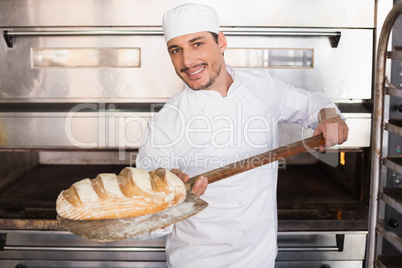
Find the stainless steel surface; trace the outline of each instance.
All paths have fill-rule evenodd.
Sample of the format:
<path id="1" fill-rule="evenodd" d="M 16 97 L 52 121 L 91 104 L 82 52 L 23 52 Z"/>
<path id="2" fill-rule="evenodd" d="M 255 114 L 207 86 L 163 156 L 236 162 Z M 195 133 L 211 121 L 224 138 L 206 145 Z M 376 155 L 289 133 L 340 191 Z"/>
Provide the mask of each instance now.
<path id="1" fill-rule="evenodd" d="M 91 261 L 98 260 L 109 261 L 120 262 L 129 261 L 133 262 L 137 261 L 148 262 L 164 262 L 166 258 L 164 250 L 165 244 L 165 239 L 139 240 L 132 238 L 110 243 L 98 243 L 87 240 L 67 232 L 49 231 L 15 231 L 5 230 L 0 233 L 5 234 L 5 240 L 4 249 L 0 251 L 0 259 L 42 260 L 75 261 Z"/>
<path id="2" fill-rule="evenodd" d="M 136 149 L 148 117 L 146 113 L 133 116 L 107 108 L 107 116 L 84 113 L 76 110 L 65 110 L 56 112 L 32 110 L 20 111 L 20 103 L 99 103 L 113 104 L 132 102 L 134 108 L 137 103 L 162 103 L 185 87 L 173 70 L 160 26 L 160 14 L 170 6 L 176 5 L 178 1 L 161 4 L 157 1 L 140 2 L 119 0 L 107 2 L 97 5 L 96 1 L 88 1 L 75 7 L 75 0 L 66 5 L 63 1 L 63 16 L 57 17 L 59 1 L 37 1 L 34 6 L 24 1 L 0 1 L 0 8 L 6 15 L 0 19 L 0 28 L 13 47 L 7 47 L 5 40 L 0 47 L 0 57 L 5 64 L 0 65 L 0 105 L 14 103 L 14 108 L 0 114 L 0 147 L 39 147 L 121 148 L 129 146 Z M 346 4 L 346 0 L 337 3 L 305 2 L 287 0 L 280 3 L 273 1 L 256 2 L 259 12 L 250 12 L 251 3 L 247 3 L 249 13 L 234 17 L 223 11 L 224 3 L 209 3 L 222 13 L 222 29 L 227 35 L 229 47 L 225 54 L 227 63 L 236 68 L 267 68 L 271 74 L 295 86 L 324 93 L 337 103 L 353 103 L 371 99 L 374 20 L 374 1 L 354 1 Z M 368 147 L 370 138 L 369 129 L 371 120 L 368 115 L 354 114 L 347 117 L 351 128 L 349 141 L 338 148 L 355 148 Z M 294 127 L 291 142 L 300 139 L 306 134 L 301 128 Z M 238 0 L 230 2 L 232 10 L 242 10 L 244 2 Z M 127 10 L 135 10 L 140 16 L 127 15 Z M 11 15 L 19 9 L 19 17 Z M 74 6 L 75 13 L 66 12 Z M 289 140 L 281 140 L 280 144 L 286 144 Z M 304 16 L 310 17 L 308 21 L 302 20 Z M 298 10 L 298 17 L 292 13 Z M 152 5 L 152 12 L 147 11 Z M 269 16 L 271 11 L 276 16 Z M 287 131 L 289 127 L 281 127 Z"/>
<path id="3" fill-rule="evenodd" d="M 0 260 L 0 266 L 3 268 L 56 268 L 54 267 L 63 268 L 91 268 L 89 267 L 96 268 L 102 267 L 125 268 L 139 267 L 144 268 L 166 268 L 166 262 L 151 261 L 153 262 L 141 261 L 135 261 L 125 260 L 117 262 L 115 261 L 73 261 L 65 260 L 61 261 L 51 260 L 33 260 L 21 258 L 17 260 Z"/>
<path id="4" fill-rule="evenodd" d="M 6 48 L 5 42 L 0 50 L 0 58 L 4 58 L 7 64 L 0 65 L 0 102 L 92 102 L 96 101 L 121 102 L 158 102 L 165 101 L 185 87 L 173 70 L 163 37 L 159 35 L 141 36 L 110 36 L 106 35 L 84 36 L 49 36 L 19 37 L 12 49 Z M 300 36 L 273 36 L 267 33 L 282 34 L 284 29 L 266 29 L 262 28 L 244 33 L 244 29 L 230 29 L 231 34 L 238 33 L 227 37 L 229 46 L 225 57 L 228 64 L 236 68 L 268 68 L 271 74 L 297 87 L 305 88 L 311 91 L 322 91 L 337 103 L 371 98 L 371 85 L 373 42 L 373 29 L 330 29 L 335 33 L 339 32 L 342 36 L 338 46 L 334 49 L 327 38 L 322 35 L 322 30 L 312 29 L 287 29 L 292 33 L 299 32 Z M 256 51 L 264 51 L 278 49 L 289 49 L 283 52 L 288 60 L 298 62 L 298 56 L 293 54 L 295 50 L 311 50 L 313 64 L 308 69 L 290 65 L 284 67 L 269 66 L 269 55 L 250 57 Z M 107 65 L 95 64 L 101 61 L 101 54 L 96 51 L 105 50 L 118 56 L 125 48 L 137 52 L 135 61 L 142 64 L 126 65 Z M 80 65 L 75 65 L 77 60 L 65 58 L 55 66 L 34 66 L 38 56 L 34 53 L 46 49 L 49 54 L 40 56 L 43 61 L 53 61 L 52 56 L 59 54 L 60 50 L 74 51 L 89 50 L 93 53 L 81 54 Z M 310 31 L 309 36 L 303 36 L 304 31 Z M 318 36 L 310 36 L 314 33 Z"/>
<path id="5" fill-rule="evenodd" d="M 20 37 L 43 36 L 112 36 L 117 35 L 122 36 L 126 35 L 133 36 L 156 35 L 163 35 L 163 31 L 159 26 L 154 28 L 136 28 L 129 30 L 67 30 L 62 30 L 44 31 L 40 30 L 32 31 L 27 30 L 25 31 L 9 31 L 7 30 L 3 31 L 3 36 L 6 43 L 8 47 L 12 48 L 15 42 L 14 37 Z M 332 38 L 337 38 L 336 36 Z"/>
<path id="6" fill-rule="evenodd" d="M 325 261 L 321 262 L 315 261 L 304 261 L 302 262 L 277 262 L 275 266 L 275 268 L 359 268 L 363 267 L 363 262 L 361 261 Z"/>
<path id="7" fill-rule="evenodd" d="M 280 37 L 258 36 L 246 38 L 243 36 L 231 36 L 227 37 L 229 49 L 225 53 L 225 57 L 227 64 L 236 67 L 240 67 L 269 68 L 269 72 L 274 76 L 279 78 L 290 84 L 307 89 L 311 91 L 321 91 L 336 102 L 347 102 L 351 99 L 359 100 L 371 98 L 372 80 L 371 82 L 372 71 L 373 35 L 373 31 L 369 29 L 330 29 L 341 32 L 342 37 L 337 48 L 332 48 L 328 39 L 320 37 Z M 268 59 L 264 57 L 254 58 L 249 56 L 256 49 L 265 49 L 264 48 L 313 49 L 313 65 L 311 69 L 294 68 L 290 69 L 292 66 L 285 68 L 270 68 L 264 64 Z M 248 50 L 250 54 L 236 54 L 237 49 L 243 52 Z M 249 64 L 244 66 L 245 60 Z M 306 29 L 296 29 L 302 31 Z"/>
<path id="8" fill-rule="evenodd" d="M 0 150 L 8 148 L 43 148 L 44 150 L 48 147 L 59 148 L 73 148 L 92 149 L 110 148 L 114 149 L 135 148 L 139 147 L 143 132 L 149 119 L 154 114 L 145 112 L 141 113 L 129 112 L 94 112 L 61 112 L 25 113 L 21 112 L 17 113 L 0 113 L 0 123 L 3 127 L 0 132 L 4 139 L 0 139 Z M 355 148 L 368 147 L 370 143 L 371 114 L 345 114 L 350 131 L 349 138 L 347 142 L 336 148 Z M 310 129 L 304 129 L 298 125 L 286 124 L 281 124 L 279 130 L 279 145 L 285 145 L 310 136 L 314 131 Z"/>
<path id="9" fill-rule="evenodd" d="M 98 36 L 121 35 L 163 35 L 163 31 L 160 27 L 155 29 L 133 30 L 90 30 L 50 31 L 3 31 L 3 36 L 8 47 L 13 47 L 14 41 L 13 37 L 22 36 Z M 341 36 L 341 32 L 309 31 L 288 31 L 280 30 L 276 31 L 256 29 L 228 29 L 222 28 L 222 31 L 228 36 L 272 36 L 277 37 L 281 36 L 292 37 L 329 37 L 332 47 L 337 47 Z"/>
<path id="10" fill-rule="evenodd" d="M 394 161 L 392 161 L 392 157 L 390 158 L 383 158 L 382 160 L 382 164 L 386 166 L 386 167 L 391 169 L 395 171 L 400 174 L 402 174 L 402 168 L 399 164 Z"/>
<path id="11" fill-rule="evenodd" d="M 385 230 L 382 226 L 377 226 L 377 232 L 380 234 L 389 242 L 400 252 L 402 252 L 402 238 L 398 236 L 399 235 L 394 232 Z"/>
<path id="12" fill-rule="evenodd" d="M 64 30 L 44 31 L 4 31 L 3 36 L 5 38 L 9 37 L 24 36 L 71 36 L 94 35 L 102 35 L 100 36 L 109 35 L 163 35 L 163 31 L 162 28 L 156 27 L 152 30 L 151 29 L 135 30 L 72 30 L 68 31 Z M 237 28 L 228 28 L 222 27 L 222 31 L 229 36 L 235 35 L 236 36 L 276 36 L 309 37 L 327 37 L 331 38 L 333 37 L 341 39 L 341 32 L 333 31 L 290 31 L 281 29 L 276 31 L 268 30 L 255 29 Z"/>
<path id="13" fill-rule="evenodd" d="M 4 128 L 0 129 L 5 139 L 1 141 L 0 146 L 14 147 L 44 147 L 48 146 L 53 147 L 105 148 L 138 148 L 145 128 L 148 121 L 152 114 L 145 112 L 141 113 L 129 112 L 66 112 L 60 112 L 46 113 L 0 113 L 0 121 Z"/>
<path id="14" fill-rule="evenodd" d="M 0 17 L 0 24 L 8 27 L 43 26 L 84 26 L 88 25 L 101 26 L 135 26 L 139 25 L 156 26 L 160 25 L 162 16 L 165 11 L 187 1 L 174 0 L 166 1 L 153 0 L 143 1 L 117 0 L 105 1 L 89 0 L 85 1 L 75 0 L 66 1 L 56 0 L 51 1 L 45 0 L 26 1 L 22 0 L 1 0 L 0 9 L 4 15 Z M 222 26 L 269 26 L 292 27 L 296 26 L 305 27 L 335 27 L 374 28 L 375 1 L 360 0 L 350 1 L 346 0 L 334 1 L 307 0 L 301 1 L 290 0 L 270 1 L 251 0 L 247 1 L 237 0 L 229 1 L 200 0 L 191 1 L 213 6 L 219 15 Z"/>
<path id="15" fill-rule="evenodd" d="M 333 149 L 355 148 L 359 148 L 370 147 L 371 137 L 370 135 L 371 131 L 372 122 L 370 113 L 344 113 L 345 118 L 349 128 L 349 133 L 348 140 L 344 144 L 333 147 Z M 312 136 L 314 131 L 311 129 L 304 129 L 298 125 L 281 123 L 279 126 L 279 145 L 282 146 L 298 140 L 302 139 L 306 137 Z"/>
<path id="16" fill-rule="evenodd" d="M 141 61 L 140 57 L 141 53 L 141 48 L 33 48 L 31 53 L 32 55 L 32 62 L 31 69 L 44 68 L 141 68 Z"/>
<path id="17" fill-rule="evenodd" d="M 381 243 L 378 242 L 379 239 L 377 230 L 381 217 L 379 208 L 380 204 L 379 199 L 379 195 L 382 190 L 384 182 L 383 160 L 386 155 L 383 150 L 384 114 L 384 110 L 387 106 L 384 105 L 385 98 L 384 93 L 385 93 L 384 89 L 386 81 L 386 67 L 388 44 L 389 39 L 392 28 L 396 20 L 402 13 L 402 4 L 398 4 L 393 7 L 386 18 L 382 27 L 379 39 L 377 54 L 374 102 L 375 100 L 373 119 L 372 152 L 371 185 L 370 212 L 369 213 L 369 239 L 368 237 L 367 263 L 368 267 L 374 266 L 376 257 L 381 251 Z"/>
<path id="18" fill-rule="evenodd" d="M 361 232 L 284 232 L 278 234 L 278 244 L 279 252 L 276 260 L 280 261 L 327 260 L 363 260 L 365 256 L 365 247 L 367 235 L 366 230 Z M 332 250 L 333 246 L 339 248 L 340 244 L 337 241 L 336 235 L 343 235 L 344 240 L 341 246 L 342 248 L 337 251 Z M 309 251 L 301 251 L 299 249 L 304 247 L 311 248 L 309 247 L 317 248 L 317 250 Z M 292 251 L 285 250 L 290 247 L 294 247 L 297 245 L 298 250 Z"/>
<path id="19" fill-rule="evenodd" d="M 80 102 L 97 102 L 101 101 L 116 102 L 163 102 L 183 88 L 182 82 L 176 76 L 166 50 L 166 45 L 162 36 L 108 36 L 85 36 L 79 37 L 61 36 L 59 37 L 42 37 L 20 38 L 12 49 L 0 48 L 0 58 L 4 59 L 6 64 L 2 65 L 0 74 L 1 102 L 45 102 L 49 103 Z M 49 55 L 57 55 L 57 50 L 63 49 L 70 50 L 92 49 L 93 53 L 85 55 L 80 59 L 80 63 L 89 67 L 83 68 L 79 66 L 74 67 L 74 62 L 65 61 L 56 68 L 53 66 L 34 68 L 34 52 L 43 49 L 54 52 Z M 101 49 L 106 49 L 118 56 L 123 49 L 129 49 L 139 52 L 136 60 L 142 64 L 131 67 L 123 66 L 110 66 L 94 65 L 93 62 L 101 62 L 100 54 L 95 51 Z"/>
<path id="20" fill-rule="evenodd" d="M 123 0 L 51 1 L 2 0 L 0 4 L 0 31 L 5 34 L 0 42 L 0 150 L 23 150 L 36 156 L 35 161 L 43 164 L 96 163 L 133 163 L 142 133 L 148 118 L 158 112 L 137 107 L 146 104 L 159 106 L 183 88 L 183 84 L 176 75 L 170 61 L 160 27 L 162 12 L 184 2 L 179 0 L 163 1 L 158 0 L 140 1 Z M 237 68 L 266 68 L 272 74 L 293 85 L 313 91 L 322 91 L 337 103 L 356 104 L 371 100 L 373 52 L 376 0 L 339 1 L 299 0 L 267 1 L 256 0 L 212 1 L 197 1 L 215 7 L 228 40 L 229 48 L 225 54 L 227 62 Z M 15 267 L 19 264 L 30 267 L 165 267 L 164 240 L 138 241 L 131 239 L 105 245 L 94 244 L 64 232 L 6 230 L 5 250 L 0 250 L 0 267 Z M 366 232 L 335 232 L 329 223 L 326 232 L 279 232 L 280 246 L 277 267 L 362 267 L 363 254 Z M 369 147 L 371 114 L 364 112 L 346 114 L 351 131 L 349 142 L 342 147 L 350 149 Z M 281 126 L 280 135 L 282 144 L 312 135 L 299 128 L 293 129 L 294 137 L 283 135 L 291 130 L 286 126 Z M 18 219 L 9 224 L 14 229 L 25 225 Z M 132 61 L 118 61 L 130 52 Z M 121 104 L 130 104 L 128 109 L 115 108 Z M 114 57 L 104 62 L 104 52 Z M 344 234 L 344 244 L 336 240 Z M 39 220 L 30 222 L 31 229 Z M 304 225 L 299 218 L 296 224 Z"/>
<path id="21" fill-rule="evenodd" d="M 59 246 L 58 247 L 54 246 L 50 247 L 42 246 L 26 246 L 23 245 L 19 246 L 3 246 L 3 250 L 26 251 L 83 251 L 92 252 L 96 251 L 97 252 L 165 252 L 165 247 L 132 247 L 128 246 L 112 247 L 106 247 L 102 246 L 96 247 L 81 247 L 73 246 L 69 247 Z"/>
<path id="22" fill-rule="evenodd" d="M 25 64 L 0 65 L 0 103 L 16 103 L 14 108 L 0 114 L 1 133 L 0 138 L 0 146 L 12 147 L 30 145 L 34 147 L 55 146 L 63 147 L 68 146 L 97 148 L 101 147 L 116 148 L 128 146 L 136 148 L 149 115 L 145 113 L 129 114 L 114 110 L 114 103 L 131 102 L 134 110 L 137 103 L 156 102 L 164 102 L 171 96 L 180 91 L 183 85 L 174 72 L 167 54 L 162 36 L 118 36 L 72 37 L 58 37 L 22 38 L 14 48 L 0 51 L 0 57 L 5 57 L 8 62 L 25 62 Z M 336 102 L 346 102 L 371 98 L 372 29 L 333 29 L 341 32 L 342 38 L 337 48 L 332 48 L 327 37 L 282 37 L 260 36 L 265 33 L 264 29 L 257 29 L 258 36 L 228 36 L 228 41 L 231 45 L 226 54 L 228 64 L 234 67 L 249 68 L 269 68 L 270 73 L 293 85 L 315 91 L 322 91 Z M 339 148 L 360 148 L 369 146 L 371 121 L 370 114 L 354 113 L 346 115 L 351 130 L 349 140 Z M 132 69 L 110 63 L 108 68 L 103 68 L 99 65 L 102 60 L 97 52 L 102 49 L 115 50 L 114 54 L 119 55 L 128 44 L 134 44 L 132 48 L 139 52 L 137 62 Z M 86 102 L 63 112 L 33 111 L 21 112 L 19 103 L 65 103 Z M 280 143 L 285 144 L 303 138 L 306 133 L 299 126 L 281 127 L 286 131 L 293 127 L 294 136 L 281 135 Z M 72 56 L 70 61 L 64 56 L 62 61 L 52 58 L 64 49 L 71 52 L 85 50 L 93 53 L 80 53 L 79 60 Z M 300 66 L 300 57 L 294 51 L 312 51 L 308 66 Z M 49 59 L 40 59 L 46 63 L 35 67 L 35 52 L 46 49 Z M 280 62 L 273 60 L 273 64 L 285 66 L 271 66 L 269 51 L 281 49 Z M 102 105 L 106 110 L 105 115 L 93 113 Z M 83 113 L 81 108 L 92 109 L 92 113 Z M 321 34 L 322 30 L 308 29 L 313 33 Z M 288 29 L 292 32 L 304 29 Z M 243 29 L 234 29 L 243 34 Z M 276 29 L 281 34 L 284 29 Z M 42 129 L 50 130 L 43 133 Z M 156 73 L 159 79 L 154 79 Z"/>
<path id="23" fill-rule="evenodd" d="M 81 265 L 92 264 L 84 267 L 93 267 L 94 260 L 102 256 L 103 261 L 97 261 L 97 267 L 109 267 L 110 263 L 115 260 L 113 267 L 127 267 L 129 260 L 132 267 L 146 267 L 156 265 L 165 265 L 164 252 L 165 239 L 147 240 L 140 241 L 133 238 L 105 244 L 101 244 L 84 239 L 66 232 L 30 231 L 16 231 L 4 230 L 0 232 L 5 234 L 4 248 L 0 252 L 0 264 L 4 267 L 15 267 L 16 263 L 4 258 L 17 260 L 21 263 L 31 263 L 32 267 L 42 262 L 43 267 L 51 267 L 45 265 L 58 264 L 62 267 L 74 267 L 81 261 Z M 338 265 L 342 264 L 346 267 L 360 267 L 364 256 L 364 248 L 367 232 L 279 232 L 278 237 L 279 252 L 276 265 L 280 267 L 321 267 L 325 264 L 333 263 Z M 337 242 L 337 235 L 345 239 L 342 243 Z"/>

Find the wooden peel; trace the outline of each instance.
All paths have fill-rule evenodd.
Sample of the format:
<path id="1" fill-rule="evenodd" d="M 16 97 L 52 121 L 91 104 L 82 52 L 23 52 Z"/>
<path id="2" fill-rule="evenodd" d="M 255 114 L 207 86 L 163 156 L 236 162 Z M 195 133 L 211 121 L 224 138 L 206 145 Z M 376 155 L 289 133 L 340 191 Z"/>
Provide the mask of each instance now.
<path id="1" fill-rule="evenodd" d="M 102 242 L 109 242 L 144 234 L 164 227 L 192 216 L 198 213 L 207 207 L 208 203 L 196 196 L 191 192 L 191 188 L 199 176 L 206 176 L 209 184 L 255 168 L 301 152 L 307 151 L 325 143 L 324 137 L 321 134 L 313 137 L 306 139 L 257 155 L 193 177 L 186 183 L 187 192 L 187 196 L 184 202 L 159 213 L 130 218 L 99 220 L 71 220 L 63 218 L 57 215 L 57 219 L 64 229 L 79 236 L 95 241 Z"/>

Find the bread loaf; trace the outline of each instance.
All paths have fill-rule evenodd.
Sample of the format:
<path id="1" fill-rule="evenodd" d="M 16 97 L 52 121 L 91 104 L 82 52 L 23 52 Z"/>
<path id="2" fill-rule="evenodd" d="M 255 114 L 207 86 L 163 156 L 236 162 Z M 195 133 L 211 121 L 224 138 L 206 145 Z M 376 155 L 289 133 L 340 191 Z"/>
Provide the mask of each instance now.
<path id="1" fill-rule="evenodd" d="M 79 220 L 87 220 L 116 219 L 140 216 L 154 213 L 162 211 L 176 204 L 183 202 L 186 197 L 186 189 L 182 181 L 175 175 L 169 171 L 164 169 L 159 169 L 149 172 L 137 168 L 125 167 L 119 175 L 110 173 L 100 174 L 94 179 L 84 179 L 73 184 L 68 190 L 64 190 L 59 194 L 56 204 L 56 208 L 58 215 L 66 219 Z"/>

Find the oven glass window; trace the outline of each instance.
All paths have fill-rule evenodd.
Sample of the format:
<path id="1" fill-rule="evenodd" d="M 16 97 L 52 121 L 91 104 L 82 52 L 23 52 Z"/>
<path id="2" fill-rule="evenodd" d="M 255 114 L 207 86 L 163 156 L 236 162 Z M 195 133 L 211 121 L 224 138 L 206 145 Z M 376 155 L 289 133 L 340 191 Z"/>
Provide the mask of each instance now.
<path id="1" fill-rule="evenodd" d="M 225 52 L 225 59 L 227 64 L 236 68 L 286 68 L 309 69 L 313 68 L 314 49 L 288 48 L 228 48 Z"/>
<path id="2" fill-rule="evenodd" d="M 141 63 L 140 59 L 141 55 L 141 48 L 118 48 L 112 47 L 114 48 L 32 48 L 31 54 L 32 56 L 32 68 L 132 68 L 141 67 Z"/>

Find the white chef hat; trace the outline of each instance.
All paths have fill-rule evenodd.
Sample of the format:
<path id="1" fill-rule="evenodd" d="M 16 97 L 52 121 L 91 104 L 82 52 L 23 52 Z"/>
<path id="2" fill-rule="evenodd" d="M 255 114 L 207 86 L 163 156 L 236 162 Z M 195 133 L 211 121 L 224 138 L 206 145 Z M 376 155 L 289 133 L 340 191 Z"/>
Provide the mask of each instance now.
<path id="1" fill-rule="evenodd" d="M 219 23 L 218 16 L 215 10 L 209 6 L 198 4 L 184 4 L 177 7 L 166 12 L 163 16 L 162 25 L 166 42 L 167 42 L 173 38 L 179 36 L 204 31 L 213 32 L 218 34 L 220 29 Z"/>

